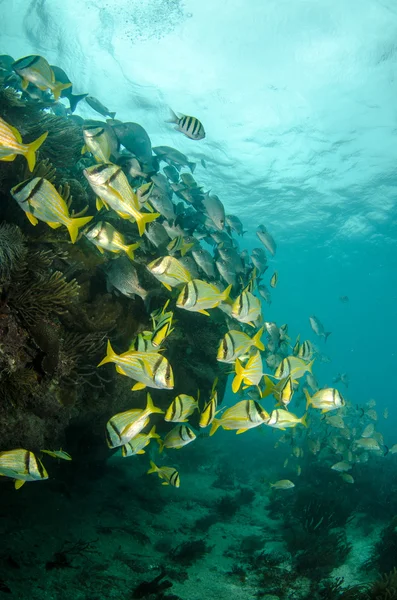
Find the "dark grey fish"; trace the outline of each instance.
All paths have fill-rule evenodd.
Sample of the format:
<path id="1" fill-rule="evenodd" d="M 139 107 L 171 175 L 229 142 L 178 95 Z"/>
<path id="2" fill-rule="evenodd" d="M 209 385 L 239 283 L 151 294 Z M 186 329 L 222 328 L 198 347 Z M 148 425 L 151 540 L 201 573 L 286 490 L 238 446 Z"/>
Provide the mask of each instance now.
<path id="1" fill-rule="evenodd" d="M 61 97 L 68 98 L 71 112 L 74 112 L 79 102 L 88 96 L 88 93 L 76 95 L 72 93 L 73 85 L 66 89 L 61 91 Z M 55 65 L 50 65 L 52 70 L 54 73 L 56 81 L 60 82 L 64 84 L 68 83 L 72 83 L 66 73 L 63 69 Z"/>
<path id="2" fill-rule="evenodd" d="M 216 228 L 221 231 L 224 229 L 225 223 L 225 210 L 223 205 L 218 196 L 214 195 L 210 195 L 208 191 L 204 196 L 202 202 L 206 213 L 213 223 Z"/>
<path id="3" fill-rule="evenodd" d="M 108 108 L 99 101 L 99 100 L 92 96 L 86 96 L 85 100 L 91 108 L 103 116 L 105 117 L 110 116 L 113 120 L 116 114 L 115 112 L 110 112 Z"/>
<path id="4" fill-rule="evenodd" d="M 171 164 L 177 168 L 184 166 L 188 166 L 193 174 L 196 164 L 189 161 L 186 155 L 175 149 L 171 147 L 165 146 L 159 146 L 152 148 L 153 151 L 160 160 L 164 160 L 167 164 Z"/>
<path id="5" fill-rule="evenodd" d="M 173 191 L 166 177 L 160 173 L 157 173 L 153 175 L 152 174 L 151 179 L 157 188 L 162 192 L 171 200 L 173 195 Z"/>
<path id="6" fill-rule="evenodd" d="M 332 332 L 326 332 L 324 326 L 316 316 L 313 315 L 309 317 L 310 324 L 312 329 L 317 336 L 322 337 L 323 337 L 325 342 L 326 342 L 328 337 L 331 333 Z"/>
<path id="7" fill-rule="evenodd" d="M 110 123 L 120 143 L 139 160 L 148 161 L 150 162 L 152 158 L 152 150 L 150 138 L 145 129 L 139 124 L 132 122 L 118 123 Z"/>
<path id="8" fill-rule="evenodd" d="M 115 260 L 110 261 L 105 268 L 105 272 L 108 284 L 110 288 L 114 288 L 123 295 L 128 297 L 133 298 L 137 295 L 141 297 L 145 302 L 150 292 L 143 288 L 139 280 L 138 272 L 132 261 L 127 256 L 123 256 Z"/>
<path id="9" fill-rule="evenodd" d="M 190 272 L 192 279 L 199 279 L 200 277 L 199 270 L 198 272 L 197 266 L 194 259 L 190 256 L 185 255 L 185 256 L 178 258 L 179 262 Z"/>
<path id="10" fill-rule="evenodd" d="M 237 216 L 233 215 L 226 215 L 225 219 L 227 224 L 230 229 L 235 231 L 238 235 L 243 236 L 245 232 L 243 229 L 243 225 L 239 218 Z"/>
<path id="11" fill-rule="evenodd" d="M 276 244 L 273 237 L 271 235 L 263 225 L 259 225 L 256 234 L 260 240 L 264 245 L 269 252 L 274 256 L 277 248 Z"/>
<path id="12" fill-rule="evenodd" d="M 267 267 L 268 269 L 267 263 L 267 259 L 265 251 L 261 248 L 254 248 L 251 254 L 251 258 L 252 262 L 261 275 L 262 274 L 266 271 Z"/>
<path id="13" fill-rule="evenodd" d="M 178 183 L 179 179 L 179 173 L 177 169 L 173 166 L 172 165 L 168 165 L 162 169 L 164 173 L 172 183 Z"/>
<path id="14" fill-rule="evenodd" d="M 172 221 L 176 219 L 175 209 L 174 205 L 171 199 L 161 189 L 154 185 L 150 194 L 149 199 L 150 204 L 154 207 L 156 211 L 160 213 L 166 219 Z"/>
<path id="15" fill-rule="evenodd" d="M 155 247 L 159 249 L 165 249 L 167 245 L 170 241 L 170 238 L 166 230 L 163 225 L 156 220 L 152 222 L 147 225 L 144 234 Z"/>
<path id="16" fill-rule="evenodd" d="M 12 66 L 15 61 L 10 55 L 9 55 L 3 54 L 5 55 L 0 55 L 0 68 L 1 68 L 9 72 L 12 72 Z"/>
<path id="17" fill-rule="evenodd" d="M 258 290 L 259 294 L 265 301 L 269 305 L 271 305 L 271 295 L 266 285 L 263 284 L 258 286 Z"/>
<path id="18" fill-rule="evenodd" d="M 215 262 L 211 254 L 206 249 L 201 248 L 192 250 L 192 255 L 196 263 L 209 279 L 215 279 L 216 277 Z"/>
<path id="19" fill-rule="evenodd" d="M 229 269 L 237 274 L 245 272 L 244 265 L 237 250 L 231 247 L 220 245 L 217 249 L 221 258 L 225 261 Z"/>
<path id="20" fill-rule="evenodd" d="M 228 285 L 232 285 L 233 287 L 237 287 L 237 278 L 236 273 L 232 266 L 226 261 L 220 258 L 215 263 L 219 273 L 222 278 Z"/>

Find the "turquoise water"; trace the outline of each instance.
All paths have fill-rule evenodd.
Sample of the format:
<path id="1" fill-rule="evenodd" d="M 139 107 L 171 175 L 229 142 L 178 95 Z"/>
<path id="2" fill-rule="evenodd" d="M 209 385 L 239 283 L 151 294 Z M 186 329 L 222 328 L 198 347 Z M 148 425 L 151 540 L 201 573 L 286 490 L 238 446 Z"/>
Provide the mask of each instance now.
<path id="1" fill-rule="evenodd" d="M 213 438 L 201 434 L 193 445 L 161 458 L 153 441 L 146 455 L 125 460 L 107 450 L 102 430 L 111 414 L 127 409 L 127 387 L 84 392 L 65 418 L 54 417 L 55 389 L 21 426 L 22 434 L 15 434 L 15 448 L 30 439 L 34 453 L 51 443 L 72 453 L 73 463 L 45 462 L 51 481 L 27 484 L 17 492 L 9 480 L 1 477 L 0 524 L 4 548 L 0 550 L 0 597 L 93 600 L 97 598 L 141 597 L 151 599 L 255 598 L 259 597 L 338 600 L 344 597 L 341 589 L 325 594 L 323 582 L 344 577 L 344 587 L 372 582 L 396 567 L 397 542 L 391 519 L 396 512 L 396 456 L 387 452 L 397 441 L 395 430 L 397 301 L 395 167 L 397 155 L 396 122 L 396 55 L 397 7 L 389 0 L 339 0 L 229 1 L 222 6 L 208 0 L 126 2 L 35 0 L 0 1 L 2 24 L 1 52 L 17 58 L 36 53 L 68 72 L 75 94 L 90 93 L 117 114 L 116 119 L 140 123 L 148 132 L 153 146 L 173 146 L 198 164 L 194 174 L 199 184 L 219 196 L 227 212 L 239 216 L 247 233 L 237 239 L 241 250 L 261 246 L 254 230 L 263 222 L 278 243 L 264 278 L 266 284 L 275 269 L 280 277 L 270 305 L 262 303 L 263 320 L 287 325 L 291 341 L 310 339 L 327 358 L 315 362 L 314 373 L 321 387 L 336 386 L 356 412 L 347 417 L 349 430 L 358 430 L 371 422 L 359 412 L 373 398 L 376 402 L 376 431 L 383 435 L 380 451 L 353 465 L 354 485 L 344 484 L 329 467 L 338 460 L 330 450 L 333 431 L 319 418 L 308 431 L 323 444 L 320 456 L 310 454 L 303 428 L 277 445 L 282 432 L 258 430 L 236 437 L 233 432 L 219 431 Z M 350 551 L 326 565 L 298 562 L 306 547 L 335 546 L 334 529 L 351 543 Z M 303 527 L 307 540 L 297 526 L 312 497 L 319 502 L 320 519 L 327 518 L 324 496 L 329 496 L 333 512 L 341 519 L 324 531 Z M 199 117 L 206 130 L 205 140 L 190 141 L 166 122 L 170 109 Z M 181 476 L 181 489 L 163 488 L 155 475 L 146 476 L 149 459 L 175 465 Z M 10 450 L 10 431 L 19 429 L 4 396 L 0 450 Z M 153 581 L 163 567 L 174 588 L 133 594 L 140 581 Z M 26 222 L 8 210 L 10 184 L 2 178 L 3 221 L 15 223 L 29 236 Z M 202 539 L 208 547 L 187 565 L 178 553 L 181 543 Z M 261 552 L 279 554 L 277 564 L 288 584 L 272 584 L 274 564 L 260 560 Z M 326 343 L 312 332 L 308 317 L 314 313 L 331 333 Z M 119 320 L 113 332 L 118 352 L 126 349 L 127 316 L 124 332 Z M 56 555 L 81 540 L 92 545 L 75 550 L 62 567 Z M 268 483 L 287 478 L 295 482 L 295 490 L 270 491 Z M 82 100 L 75 112 L 84 119 L 101 118 Z M 222 407 L 236 403 L 229 377 Z M 36 352 L 51 353 L 38 344 L 39 334 L 27 328 Z M 146 313 L 141 304 L 127 315 L 143 322 Z M 349 387 L 332 383 L 339 372 L 349 374 Z M 359 589 L 356 598 L 384 598 L 376 592 Z M 188 356 L 184 346 L 175 359 L 182 371 Z M 290 451 L 297 445 L 305 450 L 300 461 Z M 199 519 L 215 513 L 214 521 L 197 525 Z M 106 294 L 102 275 L 94 284 Z M 191 394 L 197 382 L 184 380 Z M 295 410 L 301 417 L 304 405 L 302 399 Z M 39 380 L 49 374 L 39 366 Z M 192 321 L 198 334 L 202 322 Z M 237 565 L 244 573 L 232 572 Z"/>

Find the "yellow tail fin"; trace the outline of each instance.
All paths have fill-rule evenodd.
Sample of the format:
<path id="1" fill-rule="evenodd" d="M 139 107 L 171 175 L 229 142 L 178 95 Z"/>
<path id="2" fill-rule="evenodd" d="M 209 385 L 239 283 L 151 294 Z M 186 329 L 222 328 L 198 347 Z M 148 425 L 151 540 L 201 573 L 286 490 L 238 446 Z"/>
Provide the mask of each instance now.
<path id="1" fill-rule="evenodd" d="M 158 468 L 153 461 L 150 461 L 150 467 L 151 467 L 147 472 L 147 474 L 153 473 L 158 471 L 159 470 Z"/>
<path id="2" fill-rule="evenodd" d="M 148 392 L 147 397 L 147 405 L 145 410 L 150 414 L 157 413 L 163 414 L 165 412 L 159 408 L 155 406 L 154 407 L 153 401 L 150 394 Z"/>
<path id="3" fill-rule="evenodd" d="M 111 362 L 114 362 L 114 360 L 117 356 L 117 355 L 114 351 L 111 346 L 110 340 L 108 340 L 107 345 L 107 354 L 103 360 L 98 364 L 98 367 Z"/>
<path id="4" fill-rule="evenodd" d="M 27 161 L 29 170 L 32 172 L 35 166 L 36 162 L 36 152 L 44 142 L 47 137 L 48 132 L 46 132 L 33 142 L 27 145 L 27 150 L 25 154 L 25 157 Z"/>
<path id="5" fill-rule="evenodd" d="M 252 342 L 255 346 L 257 348 L 262 351 L 266 350 L 264 345 L 261 341 L 261 337 L 263 333 L 263 327 L 253 336 L 252 341 Z"/>
<path id="6" fill-rule="evenodd" d="M 220 421 L 219 419 L 215 419 L 212 421 L 211 428 L 209 434 L 209 436 L 212 436 L 216 431 L 219 427 L 220 425 Z"/>
<path id="7" fill-rule="evenodd" d="M 242 365 L 238 359 L 236 359 L 235 368 L 236 375 L 235 376 L 232 383 L 232 392 L 237 393 L 240 387 L 243 380 L 244 374 L 244 369 Z"/>
<path id="8" fill-rule="evenodd" d="M 301 424 L 305 427 L 307 428 L 308 427 L 307 418 L 307 413 L 305 413 L 300 420 Z"/>
<path id="9" fill-rule="evenodd" d="M 148 432 L 148 437 L 151 438 L 155 439 L 159 439 L 160 437 L 156 432 L 156 426 L 153 426 L 149 433 Z"/>
<path id="10" fill-rule="evenodd" d="M 307 389 L 308 388 L 304 388 L 303 390 L 306 398 L 306 409 L 307 411 L 311 403 L 311 399 L 312 400 Z"/>
<path id="11" fill-rule="evenodd" d="M 267 397 L 268 396 L 273 394 L 277 391 L 277 387 L 271 379 L 266 375 L 264 375 L 265 388 L 264 389 L 261 393 L 261 397 L 262 399 Z"/>
<path id="12" fill-rule="evenodd" d="M 134 252 L 139 246 L 138 242 L 134 244 L 132 244 L 125 247 L 125 251 L 128 257 L 133 261 L 134 259 Z"/>
<path id="13" fill-rule="evenodd" d="M 220 302 L 228 301 L 229 295 L 232 289 L 232 285 L 230 285 L 221 293 L 220 298 Z"/>
<path id="14" fill-rule="evenodd" d="M 79 229 L 85 225 L 93 219 L 93 216 L 86 217 L 76 218 L 71 217 L 69 221 L 66 225 L 73 245 L 78 237 Z"/>
<path id="15" fill-rule="evenodd" d="M 52 89 L 55 101 L 57 101 L 60 97 L 62 91 L 71 87 L 73 83 L 69 83 L 63 84 L 59 82 L 55 82 L 55 86 Z"/>
<path id="16" fill-rule="evenodd" d="M 141 236 L 144 234 L 146 225 L 151 222 L 158 218 L 160 215 L 160 213 L 142 213 L 137 211 L 136 216 L 136 222 L 138 227 L 139 235 Z"/>
<path id="17" fill-rule="evenodd" d="M 307 366 L 307 371 L 309 371 L 312 375 L 312 367 L 314 363 L 315 359 L 313 359 Z"/>

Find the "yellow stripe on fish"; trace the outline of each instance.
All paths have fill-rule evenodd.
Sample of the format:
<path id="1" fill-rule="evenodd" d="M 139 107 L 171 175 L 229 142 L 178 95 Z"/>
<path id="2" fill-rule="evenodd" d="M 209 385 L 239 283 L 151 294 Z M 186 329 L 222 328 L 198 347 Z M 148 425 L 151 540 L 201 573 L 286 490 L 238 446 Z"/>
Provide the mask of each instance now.
<path id="1" fill-rule="evenodd" d="M 0 161 L 13 161 L 17 155 L 23 155 L 27 161 L 29 170 L 33 172 L 36 162 L 36 153 L 47 138 L 48 132 L 43 134 L 33 142 L 26 144 L 22 143 L 22 138 L 18 130 L 0 118 Z"/>

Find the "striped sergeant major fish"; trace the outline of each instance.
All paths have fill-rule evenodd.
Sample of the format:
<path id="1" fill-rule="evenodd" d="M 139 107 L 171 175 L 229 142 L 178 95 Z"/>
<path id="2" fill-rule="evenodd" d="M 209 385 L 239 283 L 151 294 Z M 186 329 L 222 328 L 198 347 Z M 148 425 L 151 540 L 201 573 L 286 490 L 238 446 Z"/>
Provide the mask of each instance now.
<path id="1" fill-rule="evenodd" d="M 170 118 L 165 122 L 169 123 L 173 123 L 176 125 L 175 129 L 179 131 L 191 139 L 196 140 L 202 140 L 205 136 L 205 132 L 204 128 L 202 124 L 197 118 L 190 116 L 181 114 L 179 118 L 171 109 L 171 114 Z"/>

